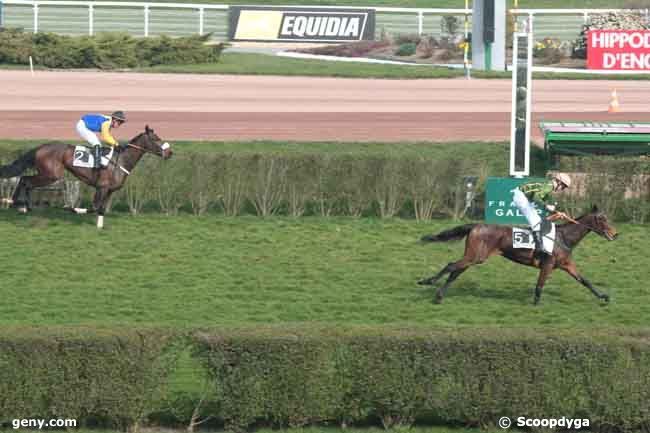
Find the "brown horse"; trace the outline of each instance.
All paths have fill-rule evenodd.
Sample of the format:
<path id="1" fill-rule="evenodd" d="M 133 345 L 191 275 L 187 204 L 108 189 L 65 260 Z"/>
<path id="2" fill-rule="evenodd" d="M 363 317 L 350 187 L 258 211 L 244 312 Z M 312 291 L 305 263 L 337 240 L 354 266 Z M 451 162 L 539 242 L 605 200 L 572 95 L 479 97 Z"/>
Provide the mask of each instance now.
<path id="1" fill-rule="evenodd" d="M 35 188 L 44 187 L 62 178 L 66 170 L 85 183 L 95 188 L 93 203 L 94 210 L 98 213 L 97 228 L 103 228 L 103 218 L 106 204 L 112 193 L 120 189 L 124 184 L 128 176 L 145 153 L 152 153 L 167 159 L 171 157 L 172 151 L 169 143 L 164 143 L 147 125 L 145 131 L 134 138 L 122 149 L 117 149 L 107 168 L 99 170 L 91 168 L 73 166 L 75 146 L 61 143 L 47 143 L 29 151 L 11 164 L 4 166 L 0 166 L 0 178 L 6 178 L 19 176 L 27 169 L 33 168 L 38 173 L 30 176 L 22 176 L 12 198 L 12 205 L 25 214 L 31 208 L 31 191 Z"/>
<path id="2" fill-rule="evenodd" d="M 535 289 L 534 304 L 539 303 L 545 281 L 554 269 L 559 268 L 565 271 L 592 292 L 597 298 L 609 302 L 609 296 L 599 291 L 585 278 L 578 272 L 576 264 L 571 256 L 571 251 L 588 233 L 592 231 L 611 241 L 616 239 L 618 234 L 615 228 L 609 224 L 607 217 L 594 206 L 591 212 L 570 223 L 557 226 L 555 247 L 552 255 L 536 253 L 531 249 L 513 249 L 512 226 L 477 224 L 468 224 L 447 230 L 435 235 L 422 236 L 422 242 L 443 242 L 462 239 L 467 236 L 464 255 L 461 260 L 450 263 L 436 275 L 419 281 L 420 285 L 434 285 L 444 274 L 450 274 L 444 285 L 437 290 L 435 302 L 441 303 L 450 284 L 472 265 L 484 263 L 490 256 L 499 255 L 517 263 L 538 268 L 540 271 Z"/>

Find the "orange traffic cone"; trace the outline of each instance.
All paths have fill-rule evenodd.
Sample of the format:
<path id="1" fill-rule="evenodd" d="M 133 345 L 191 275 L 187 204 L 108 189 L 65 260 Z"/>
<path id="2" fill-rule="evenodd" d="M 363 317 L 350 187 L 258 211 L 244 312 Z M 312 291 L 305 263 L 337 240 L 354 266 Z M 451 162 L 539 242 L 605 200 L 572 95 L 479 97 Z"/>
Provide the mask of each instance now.
<path id="1" fill-rule="evenodd" d="M 613 113 L 620 112 L 621 110 L 619 104 L 617 93 L 616 89 L 614 89 L 611 94 L 609 106 L 608 111 L 609 113 Z"/>

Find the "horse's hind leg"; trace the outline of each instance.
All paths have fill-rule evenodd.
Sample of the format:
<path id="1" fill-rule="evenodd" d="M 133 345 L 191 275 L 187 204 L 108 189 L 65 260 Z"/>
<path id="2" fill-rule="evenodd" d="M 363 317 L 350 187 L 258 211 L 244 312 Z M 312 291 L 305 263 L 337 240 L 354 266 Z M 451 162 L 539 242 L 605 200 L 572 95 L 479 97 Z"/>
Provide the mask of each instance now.
<path id="1" fill-rule="evenodd" d="M 467 270 L 467 267 L 452 271 L 444 285 L 437 290 L 436 294 L 435 303 L 442 303 L 444 297 L 448 288 L 463 272 Z"/>
<path id="2" fill-rule="evenodd" d="M 448 264 L 446 268 L 450 274 L 447 280 L 444 285 L 439 288 L 436 293 L 435 303 L 442 303 L 444 297 L 449 286 L 465 271 L 474 263 L 465 258 L 456 262 Z"/>
<path id="3" fill-rule="evenodd" d="M 447 273 L 453 272 L 451 267 L 455 264 L 454 263 L 450 263 L 442 269 L 439 273 L 431 277 L 420 280 L 418 282 L 419 285 L 433 285 L 443 276 Z"/>
<path id="4" fill-rule="evenodd" d="M 31 209 L 31 193 L 34 188 L 46 186 L 56 181 L 56 178 L 46 176 L 39 174 L 32 176 L 22 176 L 13 197 L 14 207 L 18 208 L 18 211 L 24 213 Z"/>

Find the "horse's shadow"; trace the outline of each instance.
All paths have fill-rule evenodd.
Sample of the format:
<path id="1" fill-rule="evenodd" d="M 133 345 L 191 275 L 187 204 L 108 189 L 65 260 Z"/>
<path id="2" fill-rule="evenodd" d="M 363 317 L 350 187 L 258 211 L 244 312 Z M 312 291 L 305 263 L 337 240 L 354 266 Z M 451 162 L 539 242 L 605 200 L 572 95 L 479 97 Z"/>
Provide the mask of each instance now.
<path id="1" fill-rule="evenodd" d="M 47 226 L 51 224 L 55 224 L 64 223 L 69 225 L 78 226 L 95 225 L 96 221 L 96 215 L 92 214 L 76 214 L 70 210 L 62 208 L 49 207 L 47 208 L 35 208 L 26 214 L 20 213 L 16 210 L 12 208 L 0 208 L 0 222 L 12 224 L 18 226 Z"/>
<path id="2" fill-rule="evenodd" d="M 447 289 L 445 296 L 445 302 L 449 301 L 454 302 L 454 298 L 462 299 L 465 298 L 475 298 L 495 300 L 503 300 L 513 302 L 530 303 L 534 293 L 534 282 L 529 286 L 503 284 L 500 289 L 491 286 L 481 285 L 477 282 L 470 279 L 463 281 L 460 278 Z M 437 289 L 445 283 L 446 278 L 443 278 L 434 285 L 420 286 L 419 295 L 421 299 L 432 301 L 435 299 Z"/>

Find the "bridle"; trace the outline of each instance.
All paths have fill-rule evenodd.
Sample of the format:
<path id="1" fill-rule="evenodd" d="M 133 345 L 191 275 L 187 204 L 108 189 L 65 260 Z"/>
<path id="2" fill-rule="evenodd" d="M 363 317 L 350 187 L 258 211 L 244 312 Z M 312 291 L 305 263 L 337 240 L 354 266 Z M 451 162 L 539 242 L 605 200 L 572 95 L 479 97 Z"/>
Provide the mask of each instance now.
<path id="1" fill-rule="evenodd" d="M 129 142 L 128 144 L 127 142 L 127 146 L 130 147 L 137 149 L 145 153 L 149 153 L 153 154 L 158 155 L 158 153 L 154 151 L 145 148 L 141 146 L 136 145 Z M 169 143 L 166 142 L 160 147 L 161 151 L 161 156 L 164 151 L 170 147 Z"/>
<path id="2" fill-rule="evenodd" d="M 583 226 L 592 231 L 608 239 L 608 240 L 612 238 L 609 234 L 599 228 L 597 228 L 587 224 L 585 224 L 572 218 L 567 216 L 567 220 L 571 223 Z"/>

